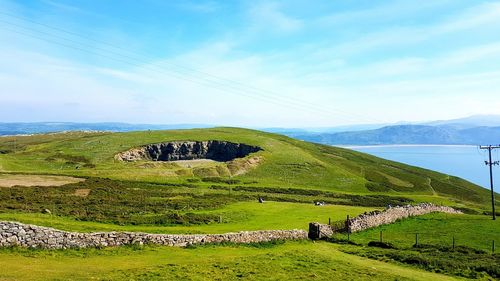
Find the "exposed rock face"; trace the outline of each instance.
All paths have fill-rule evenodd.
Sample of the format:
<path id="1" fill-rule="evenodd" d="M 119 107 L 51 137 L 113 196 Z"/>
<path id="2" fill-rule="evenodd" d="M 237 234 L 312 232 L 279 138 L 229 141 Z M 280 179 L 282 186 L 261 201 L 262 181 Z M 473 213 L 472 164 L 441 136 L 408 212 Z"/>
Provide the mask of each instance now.
<path id="1" fill-rule="evenodd" d="M 454 214 L 462 214 L 462 212 L 447 206 L 440 206 L 428 203 L 422 203 L 414 206 L 408 205 L 388 208 L 384 211 L 375 211 L 363 214 L 360 215 L 348 221 L 341 221 L 336 223 L 344 226 L 340 228 L 324 224 L 316 223 L 310 223 L 308 236 L 312 239 L 318 239 L 331 236 L 336 231 L 345 231 L 356 232 L 382 225 L 393 223 L 400 219 L 437 212 L 440 212 Z"/>
<path id="2" fill-rule="evenodd" d="M 153 234 L 130 232 L 114 232 L 82 233 L 61 231 L 56 229 L 12 222 L 0 222 L 0 247 L 16 246 L 38 248 L 56 249 L 117 246 L 129 244 L 155 244 L 169 246 L 177 246 L 181 247 L 193 244 L 218 243 L 226 242 L 237 243 L 249 243 L 264 242 L 276 240 L 290 240 L 307 239 L 307 232 L 303 230 L 281 230 L 245 231 L 236 233 L 216 234 L 183 235 L 167 234 Z"/>
<path id="3" fill-rule="evenodd" d="M 223 162 L 232 160 L 236 158 L 241 158 L 253 153 L 261 150 L 260 147 L 243 144 L 224 141 L 210 140 L 212 141 L 179 141 L 155 144 L 151 144 L 141 148 L 133 149 L 117 154 L 115 158 L 119 160 L 126 161 L 148 160 L 159 161 L 194 160 L 195 159 L 209 159 Z"/>

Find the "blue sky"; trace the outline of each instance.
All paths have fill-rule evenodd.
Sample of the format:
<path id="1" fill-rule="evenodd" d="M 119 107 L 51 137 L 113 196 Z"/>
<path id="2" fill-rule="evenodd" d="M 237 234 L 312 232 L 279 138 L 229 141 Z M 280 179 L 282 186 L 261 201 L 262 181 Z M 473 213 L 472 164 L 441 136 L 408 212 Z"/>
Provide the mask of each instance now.
<path id="1" fill-rule="evenodd" d="M 439 0 L 427 1 L 246 1 L 72 1 L 56 0 L 16 1 L 0 0 L 0 121 L 48 121 L 158 123 L 199 123 L 238 126 L 320 127 L 361 123 L 378 123 L 456 118 L 476 114 L 500 114 L 500 1 Z"/>

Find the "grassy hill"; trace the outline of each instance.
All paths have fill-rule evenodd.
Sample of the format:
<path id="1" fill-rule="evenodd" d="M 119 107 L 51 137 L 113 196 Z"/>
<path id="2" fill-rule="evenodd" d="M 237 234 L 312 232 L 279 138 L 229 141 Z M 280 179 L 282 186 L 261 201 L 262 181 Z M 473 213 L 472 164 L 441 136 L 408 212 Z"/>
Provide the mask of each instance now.
<path id="1" fill-rule="evenodd" d="M 232 128 L 216 128 L 172 131 L 150 131 L 119 133 L 83 133 L 79 132 L 0 138 L 0 172 L 9 172 L 54 174 L 107 178 L 119 180 L 143 181 L 161 183 L 192 184 L 204 186 L 233 184 L 231 186 L 287 188 L 315 190 L 363 195 L 378 194 L 397 196 L 403 195 L 416 200 L 472 205 L 479 208 L 489 202 L 488 191 L 461 179 L 423 169 L 389 161 L 349 150 L 295 140 L 284 136 L 251 130 Z M 148 161 L 124 162 L 113 159 L 117 153 L 148 144 L 178 140 L 222 140 L 258 146 L 263 150 L 243 159 L 237 159 L 231 162 L 189 163 L 156 162 Z M 257 164 L 249 164 L 246 160 L 252 156 L 257 158 Z"/>
<path id="2" fill-rule="evenodd" d="M 352 239 L 363 246 L 340 245 L 324 242 L 290 242 L 274 244 L 201 246 L 189 249 L 158 247 L 67 250 L 56 251 L 19 249 L 0 249 L 0 265 L 8 270 L 0 275 L 0 279 L 59 279 L 86 279 L 95 277 L 103 279 L 202 279 L 205 274 L 222 279 L 307 279 L 329 280 L 333 277 L 378 280 L 398 279 L 413 280 L 445 280 L 458 276 L 475 277 L 469 271 L 466 256 L 451 262 L 447 251 L 440 257 L 408 248 L 415 229 L 429 234 L 421 238 L 434 243 L 449 243 L 450 235 L 455 235 L 461 244 L 485 250 L 490 240 L 495 239 L 500 225 L 481 214 L 489 209 L 489 194 L 487 190 L 458 178 L 382 159 L 350 150 L 300 141 L 280 135 L 236 128 L 114 133 L 90 133 L 76 132 L 0 138 L 0 220 L 18 221 L 72 231 L 141 231 L 151 233 L 220 233 L 246 230 L 307 228 L 310 221 L 326 222 L 339 220 L 388 205 L 399 205 L 423 201 L 450 205 L 464 209 L 477 215 L 428 216 L 423 219 L 381 228 L 353 235 Z M 145 160 L 130 162 L 115 159 L 116 154 L 150 144 L 189 140 L 200 141 L 217 140 L 258 146 L 263 150 L 226 162 L 196 160 L 167 162 Z M 375 240 L 379 229 L 403 251 L 393 262 L 393 252 L 364 247 L 371 240 Z M 496 271 L 491 269 L 497 260 L 483 253 L 477 255 L 477 268 L 487 268 L 487 276 L 496 276 Z M 406 262 L 424 254 L 419 265 Z M 327 206 L 314 206 L 314 201 L 325 201 Z M 258 196 L 265 199 L 264 205 L 257 202 Z M 445 272 L 448 276 L 422 271 Z M 79 269 L 72 267 L 67 264 L 79 264 Z M 459 227 L 469 231 L 460 232 Z"/>

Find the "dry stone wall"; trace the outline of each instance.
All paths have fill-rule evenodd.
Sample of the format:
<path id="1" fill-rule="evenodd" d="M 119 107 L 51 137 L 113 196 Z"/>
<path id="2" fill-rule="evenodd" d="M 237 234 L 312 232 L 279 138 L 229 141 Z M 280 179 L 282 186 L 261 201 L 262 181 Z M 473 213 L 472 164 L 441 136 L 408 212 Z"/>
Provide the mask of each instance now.
<path id="1" fill-rule="evenodd" d="M 14 222 L 0 222 L 0 247 L 15 246 L 55 249 L 97 247 L 117 246 L 131 244 L 153 244 L 169 246 L 177 246 L 181 247 L 194 244 L 217 243 L 227 242 L 234 243 L 249 243 L 266 242 L 276 240 L 292 240 L 307 239 L 307 232 L 303 230 L 280 230 L 246 231 L 236 233 L 216 234 L 179 235 L 171 234 L 153 234 L 134 232 L 109 232 L 87 233 L 68 232 L 46 227 L 42 227 L 34 225 L 30 225 Z"/>
<path id="2" fill-rule="evenodd" d="M 309 224 L 309 229 L 308 238 L 312 239 L 313 240 L 331 237 L 334 233 L 330 225 L 321 224 L 316 222 L 313 222 Z"/>
<path id="3" fill-rule="evenodd" d="M 408 205 L 399 207 L 390 207 L 383 211 L 376 211 L 369 213 L 363 214 L 350 220 L 348 224 L 350 232 L 355 232 L 382 225 L 393 223 L 400 219 L 427 214 L 435 212 L 449 213 L 452 214 L 462 214 L 462 212 L 447 206 L 440 206 L 428 203 L 422 203 L 414 206 Z"/>
<path id="4" fill-rule="evenodd" d="M 322 224 L 315 222 L 309 224 L 309 238 L 314 239 L 320 239 L 326 237 L 330 237 L 335 232 L 356 232 L 382 225 L 394 223 L 398 220 L 414 216 L 423 215 L 435 212 L 438 212 L 454 214 L 462 214 L 462 212 L 450 207 L 444 206 L 440 206 L 428 203 L 422 203 L 414 206 L 410 205 L 402 206 L 390 207 L 383 211 L 374 211 L 360 215 L 354 218 L 344 221 L 336 222 L 337 226 L 341 224 L 343 227 L 334 227 L 330 225 Z"/>

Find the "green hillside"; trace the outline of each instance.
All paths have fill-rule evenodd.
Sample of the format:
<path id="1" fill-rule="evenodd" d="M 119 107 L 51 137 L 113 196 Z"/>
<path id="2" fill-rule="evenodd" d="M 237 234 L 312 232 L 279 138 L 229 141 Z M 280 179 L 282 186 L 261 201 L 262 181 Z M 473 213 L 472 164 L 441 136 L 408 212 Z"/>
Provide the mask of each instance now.
<path id="1" fill-rule="evenodd" d="M 0 272 L 0 280 L 463 280 L 456 277 L 428 272 L 420 269 L 372 260 L 343 253 L 333 243 L 287 242 L 283 244 L 272 245 L 211 245 L 185 249 L 172 247 L 120 247 L 95 250 L 91 249 L 49 251 L 45 250 L 0 249 L 0 266 L 6 270 Z"/>
<path id="2" fill-rule="evenodd" d="M 482 214 L 489 210 L 489 191 L 458 178 L 382 159 L 350 150 L 300 141 L 279 135 L 237 128 L 214 128 L 210 129 L 116 133 L 92 133 L 76 132 L 0 138 L 0 220 L 16 221 L 72 231 L 139 231 L 151 233 L 222 233 L 248 230 L 277 229 L 307 229 L 309 222 L 338 221 L 390 205 L 432 202 L 461 208 L 470 215 L 430 216 L 356 234 L 350 238 L 361 246 L 339 245 L 323 242 L 286 242 L 282 244 L 228 245 L 208 245 L 185 249 L 149 246 L 142 248 L 129 247 L 51 251 L 14 248 L 0 249 L 0 264 L 9 270 L 0 275 L 0 279 L 30 279 L 22 272 L 35 272 L 36 279 L 64 279 L 70 275 L 76 279 L 100 278 L 105 279 L 192 279 L 202 272 L 221 279 L 262 279 L 275 274 L 277 279 L 310 278 L 329 281 L 333 276 L 377 280 L 397 279 L 412 280 L 443 280 L 457 277 L 496 276 L 495 265 L 497 258 L 482 251 L 474 255 L 476 269 L 470 270 L 468 256 L 449 256 L 446 249 L 437 254 L 411 248 L 411 240 L 415 231 L 421 231 L 423 241 L 436 244 L 449 244 L 450 237 L 456 236 L 461 245 L 487 250 L 490 240 L 497 240 L 498 224 Z M 124 152 L 135 151 L 147 145 L 179 141 L 208 141 L 212 140 L 240 143 L 261 148 L 257 152 L 225 162 L 202 159 L 183 161 L 121 161 L 116 156 Z M 383 230 L 388 240 L 401 248 L 391 251 L 365 246 L 375 239 L 379 230 Z M 71 261 L 85 269 L 76 275 Z M 314 206 L 317 201 L 324 201 L 326 206 Z M 448 276 L 423 271 L 445 272 Z M 264 205 L 257 202 L 258 197 L 264 198 Z"/>
<path id="3" fill-rule="evenodd" d="M 284 136 L 245 129 L 228 128 L 167 131 L 148 131 L 124 133 L 83 133 L 79 132 L 0 138 L 0 172 L 8 172 L 58 174 L 150 182 L 207 185 L 230 183 L 252 187 L 294 188 L 356 194 L 379 194 L 399 196 L 404 195 L 418 200 L 448 203 L 464 203 L 478 207 L 488 204 L 488 191 L 463 180 L 438 173 L 393 162 L 349 150 L 299 141 Z M 264 149 L 245 158 L 254 157 L 258 163 L 248 164 L 243 158 L 228 162 L 193 163 L 187 165 L 169 162 L 154 162 L 150 161 L 124 162 L 113 159 L 117 153 L 148 144 L 172 141 L 193 140 L 221 140 L 258 146 Z"/>

